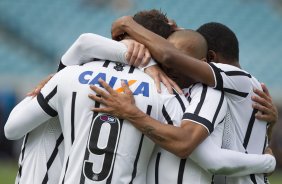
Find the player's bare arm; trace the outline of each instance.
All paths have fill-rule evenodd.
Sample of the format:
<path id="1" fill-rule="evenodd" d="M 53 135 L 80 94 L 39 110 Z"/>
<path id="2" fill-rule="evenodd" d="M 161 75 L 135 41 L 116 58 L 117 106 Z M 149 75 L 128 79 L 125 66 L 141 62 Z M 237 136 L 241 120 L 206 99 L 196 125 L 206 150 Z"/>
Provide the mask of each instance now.
<path id="1" fill-rule="evenodd" d="M 112 25 L 112 35 L 113 39 L 118 39 L 118 37 L 126 32 L 128 34 L 134 39 L 143 44 L 148 48 L 153 58 L 154 58 L 159 62 L 164 65 L 178 70 L 182 74 L 188 77 L 190 77 L 202 83 L 206 84 L 210 86 L 215 86 L 215 79 L 212 70 L 208 64 L 192 57 L 182 52 L 177 49 L 170 43 L 167 40 L 148 30 L 134 21 L 131 16 L 125 16 L 116 20 Z"/>
<path id="2" fill-rule="evenodd" d="M 91 86 L 91 89 L 101 96 L 98 96 L 90 94 L 89 97 L 94 100 L 104 104 L 107 107 L 95 108 L 91 110 L 98 112 L 102 112 L 111 114 L 120 118 L 126 119 L 130 121 L 133 125 L 143 133 L 153 140 L 153 141 L 169 151 L 182 158 L 187 158 L 196 147 L 198 145 L 209 135 L 206 129 L 202 126 L 186 120 L 181 122 L 181 127 L 177 127 L 163 124 L 147 115 L 135 106 L 134 97 L 133 99 L 132 93 L 126 84 L 122 82 L 122 86 L 124 90 L 124 93 L 118 93 L 111 88 L 107 83 L 100 79 L 99 81 L 101 84 L 108 92 L 106 92 L 95 86 Z"/>

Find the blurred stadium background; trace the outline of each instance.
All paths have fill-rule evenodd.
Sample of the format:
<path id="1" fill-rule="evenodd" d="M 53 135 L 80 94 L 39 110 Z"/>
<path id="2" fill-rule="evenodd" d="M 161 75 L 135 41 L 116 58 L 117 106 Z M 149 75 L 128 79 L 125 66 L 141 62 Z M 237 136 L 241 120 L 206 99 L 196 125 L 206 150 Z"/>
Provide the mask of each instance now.
<path id="1" fill-rule="evenodd" d="M 11 110 L 18 101 L 43 78 L 55 71 L 61 56 L 71 44 L 81 33 L 92 32 L 105 36 L 110 37 L 111 23 L 117 18 L 123 15 L 131 15 L 140 10 L 155 8 L 167 13 L 168 17 L 176 20 L 179 26 L 187 28 L 195 29 L 204 23 L 214 21 L 223 23 L 230 27 L 237 34 L 240 44 L 240 60 L 242 67 L 251 73 L 268 86 L 275 102 L 281 111 L 282 107 L 282 96 L 280 92 L 282 88 L 281 76 L 282 68 L 281 56 L 282 52 L 282 0 L 276 0 L 200 0 L 145 0 L 141 1 L 135 0 L 38 0 L 20 0 L 16 1 L 6 0 L 0 0 L 0 7 L 0 131 L 0 184 L 7 184 L 14 183 L 17 167 L 16 163 L 19 153 L 19 148 L 21 141 L 14 142 L 8 141 L 4 138 L 3 131 L 4 124 Z M 277 169 L 271 179 L 274 184 L 282 184 L 282 136 L 281 132 L 282 128 L 281 117 L 274 129 L 272 144 L 274 152 L 277 158 Z"/>

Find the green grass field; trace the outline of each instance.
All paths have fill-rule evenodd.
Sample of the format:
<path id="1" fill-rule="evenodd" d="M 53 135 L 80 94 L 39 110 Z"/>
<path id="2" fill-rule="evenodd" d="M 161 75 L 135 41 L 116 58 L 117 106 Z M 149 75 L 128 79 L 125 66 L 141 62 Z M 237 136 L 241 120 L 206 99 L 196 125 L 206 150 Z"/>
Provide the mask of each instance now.
<path id="1" fill-rule="evenodd" d="M 0 160 L 0 184 L 13 184 L 15 183 L 15 179 L 17 172 L 18 166 L 17 168 L 17 163 L 9 161 L 4 161 Z M 269 178 L 271 183 L 272 184 L 282 184 L 282 170 L 278 170 Z"/>

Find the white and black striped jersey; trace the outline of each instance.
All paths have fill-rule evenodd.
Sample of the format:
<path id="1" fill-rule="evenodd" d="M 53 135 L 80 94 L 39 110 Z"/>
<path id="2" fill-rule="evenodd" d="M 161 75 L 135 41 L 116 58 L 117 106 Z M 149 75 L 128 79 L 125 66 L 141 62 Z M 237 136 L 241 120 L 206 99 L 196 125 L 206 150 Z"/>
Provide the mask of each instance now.
<path id="1" fill-rule="evenodd" d="M 58 118 L 54 117 L 25 135 L 23 142 L 19 159 L 19 170 L 16 179 L 16 184 L 36 184 L 40 183 L 45 184 L 49 183 L 51 184 L 55 184 L 59 182 L 60 174 L 63 165 L 64 151 L 63 136 L 59 122 Z"/>
<path id="2" fill-rule="evenodd" d="M 134 94 L 136 104 L 140 109 L 161 122 L 176 123 L 176 119 L 181 119 L 185 105 L 185 97 L 177 94 L 171 96 L 163 86 L 163 94 L 158 94 L 153 80 L 148 76 L 134 67 L 130 67 L 120 63 L 111 63 L 110 61 L 89 63 L 81 66 L 70 66 L 57 73 L 46 85 L 42 90 L 40 94 L 27 105 L 24 110 L 18 113 L 7 122 L 6 132 L 11 137 L 17 138 L 28 132 L 51 117 L 59 115 L 61 125 L 64 137 L 65 149 L 65 153 L 63 169 L 61 174 L 60 183 L 138 183 L 143 184 L 146 179 L 146 173 L 147 167 L 154 145 L 152 141 L 147 138 L 142 134 L 127 121 L 112 116 L 107 114 L 98 114 L 91 111 L 92 106 L 99 108 L 100 104 L 94 102 L 88 98 L 88 93 L 94 93 L 90 90 L 89 85 L 98 85 L 98 79 L 103 78 L 115 91 L 122 92 L 120 80 L 126 80 Z M 10 124 L 16 124 L 21 132 L 15 132 L 10 129 Z M 23 117 L 29 111 L 33 111 L 32 116 Z"/>
<path id="3" fill-rule="evenodd" d="M 160 148 L 155 149 L 148 168 L 148 176 L 147 183 L 150 184 L 184 183 L 202 184 L 211 183 L 212 179 L 212 174 L 199 166 L 195 161 L 198 161 L 204 158 L 197 157 L 198 152 L 205 153 L 207 158 L 213 153 L 209 153 L 209 144 L 200 144 L 192 154 L 195 154 L 190 158 L 185 159 L 181 159 L 165 150 Z M 227 108 L 227 104 L 223 92 L 218 91 L 204 85 L 198 83 L 185 90 L 184 91 L 187 97 L 189 104 L 186 109 L 182 119 L 185 120 L 189 120 L 205 127 L 208 133 L 211 134 L 207 139 L 211 139 L 220 149 L 223 133 L 224 119 Z M 191 158 L 192 158 L 195 158 L 194 162 Z"/>
<path id="4" fill-rule="evenodd" d="M 63 163 L 64 151 L 63 137 L 61 129 L 58 118 L 55 117 L 48 120 L 43 124 L 36 128 L 32 131 L 28 132 L 24 137 L 22 145 L 21 152 L 18 163 L 19 164 L 19 168 L 15 183 L 18 184 L 29 184 L 48 183 L 52 184 L 58 183 L 60 175 L 60 171 L 62 168 Z M 20 111 L 24 111 L 26 106 L 32 99 L 32 97 L 27 97 L 14 108 L 10 114 L 9 119 L 15 115 Z M 12 131 L 20 131 L 20 127 L 15 124 L 9 124 L 14 130 Z"/>
<path id="5" fill-rule="evenodd" d="M 252 103 L 251 96 L 256 94 L 253 91 L 254 88 L 261 89 L 261 86 L 257 79 L 245 71 L 233 66 L 225 64 L 213 63 L 209 63 L 214 73 L 214 77 L 216 80 L 215 90 L 216 89 L 223 91 L 226 97 L 230 114 L 229 121 L 225 122 L 229 133 L 224 135 L 223 144 L 224 148 L 226 148 L 242 152 L 258 154 L 262 154 L 263 153 L 267 143 L 267 137 L 266 133 L 267 127 L 267 123 L 256 119 L 255 116 L 257 110 L 252 108 Z M 265 179 L 262 173 L 259 175 L 252 175 L 244 177 L 231 178 L 227 178 L 228 183 L 240 183 L 244 184 L 251 183 L 265 183 Z"/>

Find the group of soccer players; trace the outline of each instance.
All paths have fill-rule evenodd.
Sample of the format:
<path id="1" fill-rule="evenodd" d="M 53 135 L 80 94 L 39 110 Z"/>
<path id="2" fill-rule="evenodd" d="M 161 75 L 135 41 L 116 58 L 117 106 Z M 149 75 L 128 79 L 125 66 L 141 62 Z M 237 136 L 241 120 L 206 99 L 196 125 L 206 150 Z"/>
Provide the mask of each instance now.
<path id="1" fill-rule="evenodd" d="M 122 17 L 113 23 L 112 37 L 120 42 L 89 33 L 80 36 L 62 57 L 58 71 L 44 86 L 41 90 L 36 92 L 36 98 L 27 97 L 14 108 L 5 126 L 5 135 L 10 139 L 18 139 L 24 137 L 16 183 L 82 183 L 123 183 L 141 183 L 169 184 L 174 183 L 212 183 L 214 175 L 226 175 L 225 183 L 268 183 L 265 173 L 271 173 L 275 167 L 275 159 L 267 148 L 268 140 L 267 135 L 268 123 L 274 124 L 278 115 L 268 93 L 264 93 L 259 82 L 251 75 L 240 68 L 238 42 L 234 33 L 224 25 L 217 23 L 209 23 L 202 26 L 196 31 L 180 29 L 157 10 L 138 12 L 134 17 Z M 148 65 L 150 53 L 158 65 L 152 59 Z M 253 107 L 252 97 L 258 104 Z M 160 84 L 161 80 L 166 86 Z M 253 97 L 255 93 L 260 96 Z"/>

